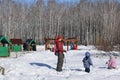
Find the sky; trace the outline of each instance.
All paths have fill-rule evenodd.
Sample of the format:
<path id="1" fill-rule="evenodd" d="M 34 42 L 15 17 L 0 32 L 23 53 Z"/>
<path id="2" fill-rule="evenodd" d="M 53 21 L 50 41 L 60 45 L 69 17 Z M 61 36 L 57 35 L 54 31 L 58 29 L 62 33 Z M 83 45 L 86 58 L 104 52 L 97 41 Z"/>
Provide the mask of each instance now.
<path id="1" fill-rule="evenodd" d="M 56 0 L 61 3 L 66 2 L 79 2 L 79 0 Z M 30 3 L 34 1 L 35 0 L 24 0 L 25 2 Z M 43 1 L 47 1 L 49 0 L 45 0 Z M 20 1 L 22 0 L 18 0 Z"/>
<path id="2" fill-rule="evenodd" d="M 66 2 L 79 2 L 81 0 L 55 0 L 61 3 Z M 30 3 L 36 0 L 18 0 L 16 1 L 21 1 L 19 2 L 23 1 L 27 3 Z M 43 1 L 47 1 L 49 0 L 45 0 Z M 94 1 L 96 0 L 92 0 L 90 1 Z M 119 1 L 120 1 L 120 0 L 116 0 Z M 103 1 L 104 1 L 105 0 L 103 0 Z"/>
<path id="3" fill-rule="evenodd" d="M 79 2 L 79 0 L 58 0 L 56 1 L 63 2 Z"/>
<path id="4" fill-rule="evenodd" d="M 64 52 L 65 56 L 63 67 L 63 71 L 61 72 L 56 72 L 55 67 L 56 69 L 57 61 L 57 56 L 54 55 L 54 52 L 52 52 L 48 50 L 45 51 L 45 46 L 43 45 L 37 45 L 37 51 L 33 51 L 19 52 L 12 52 L 10 53 L 10 57 L 6 58 L 0 58 L 0 66 L 4 67 L 5 69 L 5 75 L 2 75 L 0 72 L 0 80 L 120 80 L 120 56 L 118 57 L 116 57 L 117 64 L 117 68 L 115 69 L 107 69 L 107 65 L 104 63 L 109 60 L 109 56 L 107 55 L 102 55 L 106 52 L 98 50 L 93 46 L 89 46 L 79 45 L 78 48 L 80 50 L 70 50 L 65 53 Z M 84 53 L 89 51 L 91 54 L 91 58 L 93 62 L 93 67 L 89 68 L 91 69 L 90 73 L 85 73 L 83 65 L 82 60 L 86 54 Z M 118 54 L 120 52 L 114 51 L 114 54 Z M 64 46 L 64 49 L 66 49 L 66 46 Z"/>

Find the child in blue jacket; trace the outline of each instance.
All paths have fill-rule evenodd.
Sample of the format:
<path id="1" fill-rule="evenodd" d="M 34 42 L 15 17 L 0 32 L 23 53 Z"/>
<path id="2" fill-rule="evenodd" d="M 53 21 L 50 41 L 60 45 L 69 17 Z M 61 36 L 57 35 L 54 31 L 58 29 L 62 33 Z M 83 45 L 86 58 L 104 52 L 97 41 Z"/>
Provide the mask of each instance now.
<path id="1" fill-rule="evenodd" d="M 85 72 L 88 72 L 89 74 L 90 70 L 90 66 L 93 65 L 92 61 L 90 57 L 90 53 L 88 51 L 87 53 L 86 51 L 85 56 L 82 61 L 83 61 L 84 69 L 85 67 Z"/>

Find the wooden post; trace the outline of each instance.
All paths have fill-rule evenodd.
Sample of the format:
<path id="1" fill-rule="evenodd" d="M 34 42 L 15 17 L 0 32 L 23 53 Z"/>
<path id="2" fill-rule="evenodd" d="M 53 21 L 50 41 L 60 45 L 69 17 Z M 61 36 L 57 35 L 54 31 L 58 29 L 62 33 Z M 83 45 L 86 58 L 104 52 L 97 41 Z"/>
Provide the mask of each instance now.
<path id="1" fill-rule="evenodd" d="M 17 51 L 15 54 L 16 54 L 16 59 L 18 56 Z"/>
<path id="2" fill-rule="evenodd" d="M 67 52 L 69 49 L 69 42 L 67 42 Z"/>
<path id="3" fill-rule="evenodd" d="M 2 75 L 5 75 L 5 67 L 4 69 L 1 65 L 0 67 L 0 71 L 2 72 Z"/>
<path id="4" fill-rule="evenodd" d="M 45 50 L 47 50 L 48 39 L 46 38 L 44 38 L 45 42 Z"/>
<path id="5" fill-rule="evenodd" d="M 47 43 L 45 43 L 45 50 L 47 50 Z"/>

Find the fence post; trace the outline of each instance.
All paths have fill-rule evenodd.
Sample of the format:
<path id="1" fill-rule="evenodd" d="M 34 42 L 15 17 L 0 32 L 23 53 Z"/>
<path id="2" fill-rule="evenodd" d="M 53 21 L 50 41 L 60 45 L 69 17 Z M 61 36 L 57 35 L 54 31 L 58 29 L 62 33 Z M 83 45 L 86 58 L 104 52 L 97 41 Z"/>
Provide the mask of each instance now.
<path id="1" fill-rule="evenodd" d="M 5 73 L 5 67 L 4 69 L 1 65 L 0 68 L 0 70 L 2 73 L 3 76 Z"/>

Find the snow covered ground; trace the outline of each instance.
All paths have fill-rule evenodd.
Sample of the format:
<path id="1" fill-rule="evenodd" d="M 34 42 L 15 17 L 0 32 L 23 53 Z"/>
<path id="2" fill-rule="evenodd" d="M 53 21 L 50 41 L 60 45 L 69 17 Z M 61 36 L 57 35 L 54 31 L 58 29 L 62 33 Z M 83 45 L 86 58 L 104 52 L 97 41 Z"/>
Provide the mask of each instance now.
<path id="1" fill-rule="evenodd" d="M 107 67 L 106 62 L 109 58 L 109 56 L 107 55 L 102 55 L 104 52 L 96 49 L 92 46 L 81 46 L 83 45 L 79 46 L 79 50 L 71 50 L 66 52 L 68 53 L 65 53 L 65 59 L 64 63 L 63 70 L 62 72 L 56 72 L 55 68 L 56 68 L 57 61 L 57 57 L 55 56 L 53 52 L 47 51 L 44 50 L 44 46 L 37 46 L 37 51 L 25 52 L 20 52 L 16 54 L 18 55 L 12 55 L 16 53 L 13 52 L 11 53 L 11 57 L 5 58 L 0 58 L 0 66 L 4 67 L 5 69 L 5 75 L 2 75 L 0 72 L 0 80 L 120 80 L 120 57 L 117 56 L 116 58 L 117 62 L 117 69 L 114 69 L 110 70 L 105 67 Z M 86 51 L 87 51 L 91 52 L 91 56 L 94 66 L 95 67 L 91 67 L 91 72 L 89 73 L 84 72 L 84 68 L 83 65 L 82 60 Z M 120 52 L 116 52 L 116 54 L 119 54 Z"/>

